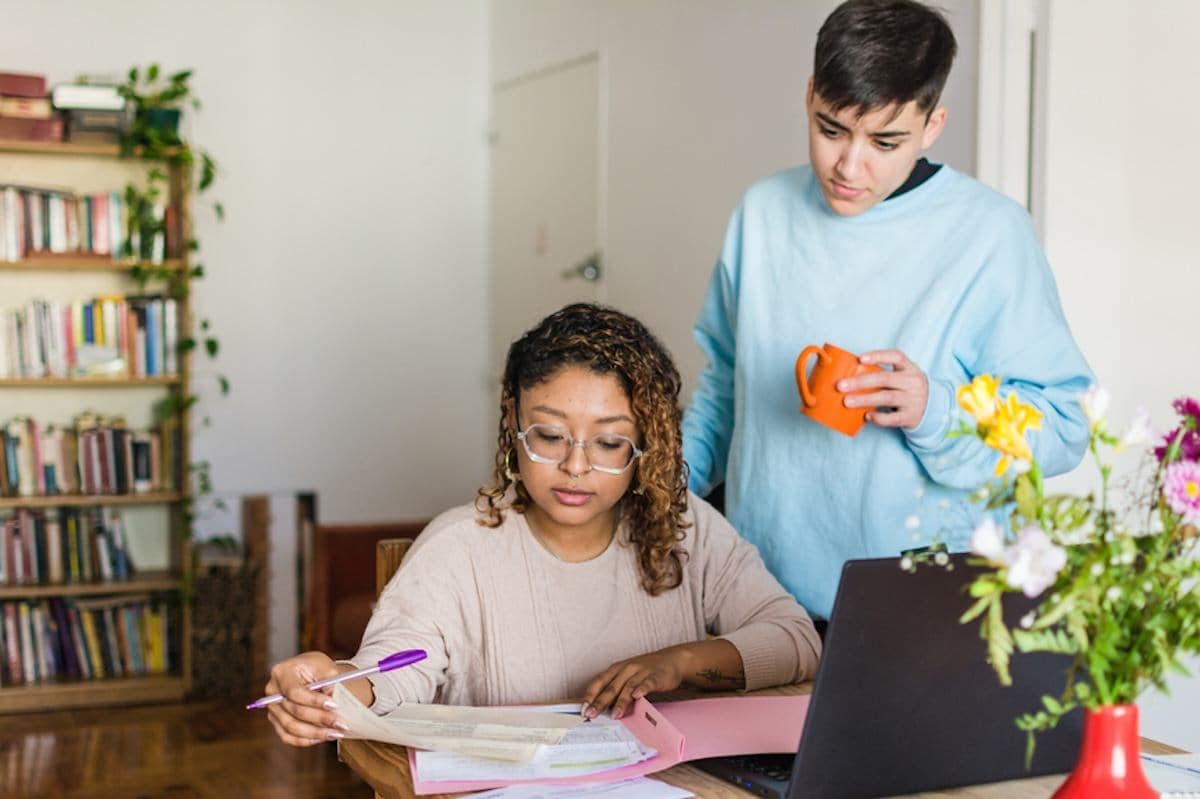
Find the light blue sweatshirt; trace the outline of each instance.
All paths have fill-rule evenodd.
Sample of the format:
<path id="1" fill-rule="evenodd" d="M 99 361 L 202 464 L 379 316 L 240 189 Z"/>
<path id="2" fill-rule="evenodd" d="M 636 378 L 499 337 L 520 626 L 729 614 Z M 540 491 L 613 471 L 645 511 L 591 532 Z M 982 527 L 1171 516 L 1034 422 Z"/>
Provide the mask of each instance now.
<path id="1" fill-rule="evenodd" d="M 684 418 L 684 453 L 691 469 L 690 488 L 702 496 L 724 480 L 727 514 L 737 530 L 759 548 L 768 567 L 811 614 L 829 617 L 843 563 L 848 559 L 893 556 L 937 536 L 959 540 L 970 523 L 966 494 L 992 478 L 998 455 L 972 437 L 947 437 L 957 424 L 956 387 L 985 372 L 1002 377 L 1002 395 L 1013 389 L 1044 414 L 1042 429 L 1028 434 L 1035 456 L 1048 476 L 1077 466 L 1086 448 L 1089 427 L 1076 398 L 1094 379 L 1067 326 L 1052 275 L 1024 208 L 946 165 L 917 187 L 851 218 L 830 211 L 808 166 L 773 175 L 751 187 L 734 213 L 694 333 L 709 360 Z M 852 439 L 803 417 L 793 371 L 796 357 L 806 345 L 826 342 L 856 353 L 898 347 L 929 376 L 929 398 L 923 420 L 912 430 L 887 429 L 868 424 Z"/>

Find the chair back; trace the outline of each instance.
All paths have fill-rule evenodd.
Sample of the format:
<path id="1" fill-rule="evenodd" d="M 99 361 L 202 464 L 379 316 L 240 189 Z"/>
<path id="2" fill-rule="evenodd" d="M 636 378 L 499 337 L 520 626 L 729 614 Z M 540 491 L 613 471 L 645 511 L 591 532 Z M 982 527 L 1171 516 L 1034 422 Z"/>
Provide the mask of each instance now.
<path id="1" fill-rule="evenodd" d="M 376 566 L 376 597 L 380 595 L 388 582 L 398 569 L 405 555 L 413 543 L 413 538 L 396 538 L 377 541 L 375 562 Z"/>

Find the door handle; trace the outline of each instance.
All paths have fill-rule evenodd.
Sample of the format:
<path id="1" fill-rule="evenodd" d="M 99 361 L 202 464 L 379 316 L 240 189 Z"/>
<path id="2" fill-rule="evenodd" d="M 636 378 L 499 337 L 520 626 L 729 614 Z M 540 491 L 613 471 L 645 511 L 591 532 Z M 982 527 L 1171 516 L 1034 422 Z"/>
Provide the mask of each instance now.
<path id="1" fill-rule="evenodd" d="M 561 277 L 565 279 L 581 278 L 588 282 L 596 282 L 602 277 L 601 262 L 601 254 L 596 252 L 575 265 L 562 271 Z"/>

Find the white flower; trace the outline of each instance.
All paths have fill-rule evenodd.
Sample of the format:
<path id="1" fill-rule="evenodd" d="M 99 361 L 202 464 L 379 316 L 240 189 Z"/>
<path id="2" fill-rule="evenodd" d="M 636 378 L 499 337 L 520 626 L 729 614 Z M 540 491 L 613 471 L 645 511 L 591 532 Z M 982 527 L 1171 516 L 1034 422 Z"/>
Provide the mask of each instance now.
<path id="1" fill-rule="evenodd" d="M 1031 611 L 1024 615 L 1020 620 L 1020 626 L 1025 629 L 1031 629 L 1036 619 L 1035 613 Z"/>
<path id="2" fill-rule="evenodd" d="M 908 556 L 901 557 L 901 559 L 899 564 L 901 569 L 905 571 L 913 571 L 913 562 L 912 558 Z"/>
<path id="3" fill-rule="evenodd" d="M 940 566 L 944 566 L 949 563 L 949 556 L 946 552 L 942 551 L 938 551 L 934 556 L 934 560 L 936 564 Z"/>
<path id="4" fill-rule="evenodd" d="M 916 499 L 920 499 L 924 497 L 925 493 L 925 489 L 924 486 L 919 486 L 914 490 L 914 495 Z"/>
<path id="5" fill-rule="evenodd" d="M 1128 426 L 1121 436 L 1114 448 L 1114 452 L 1120 452 L 1129 447 L 1147 443 L 1153 440 L 1157 437 L 1152 425 L 1150 414 L 1144 407 L 1139 406 Z"/>
<path id="6" fill-rule="evenodd" d="M 1006 562 L 1003 531 L 992 517 L 986 517 L 975 529 L 970 538 L 969 546 L 970 552 L 985 558 L 994 563 L 1001 564 Z"/>
<path id="7" fill-rule="evenodd" d="M 1005 551 L 1005 558 L 1008 563 L 1007 580 L 1010 586 L 1020 589 L 1028 597 L 1036 597 L 1054 583 L 1058 573 L 1066 564 L 1067 557 L 1066 550 L 1054 544 L 1044 531 L 1038 525 L 1029 525 L 1020 531 L 1014 544 Z"/>
<path id="8" fill-rule="evenodd" d="M 915 530 L 919 528 L 921 523 L 919 516 L 915 515 L 910 515 L 905 519 L 904 524 L 907 530 Z"/>
<path id="9" fill-rule="evenodd" d="M 1121 589 L 1116 586 L 1112 586 L 1107 590 L 1106 595 L 1107 599 L 1111 601 L 1115 601 L 1120 598 L 1121 594 Z"/>
<path id="10" fill-rule="evenodd" d="M 1013 458 L 1008 466 L 1015 474 L 1020 475 L 1029 472 L 1032 467 L 1032 463 L 1027 460 L 1019 458 Z"/>
<path id="11" fill-rule="evenodd" d="M 951 506 L 951 501 L 948 499 L 943 499 L 938 501 L 938 508 L 942 510 L 948 510 Z"/>
<path id="12" fill-rule="evenodd" d="M 1111 400 L 1111 395 L 1108 390 L 1094 383 L 1085 391 L 1079 395 L 1079 401 L 1093 429 L 1104 422 Z"/>

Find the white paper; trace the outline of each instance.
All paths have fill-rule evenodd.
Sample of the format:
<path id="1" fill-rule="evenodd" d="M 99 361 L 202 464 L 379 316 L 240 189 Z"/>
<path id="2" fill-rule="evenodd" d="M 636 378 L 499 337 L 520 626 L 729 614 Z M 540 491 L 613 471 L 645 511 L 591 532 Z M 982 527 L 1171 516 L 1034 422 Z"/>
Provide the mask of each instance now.
<path id="1" fill-rule="evenodd" d="M 512 786 L 474 794 L 471 799 L 574 799 L 585 797 L 600 799 L 685 799 L 695 795 L 691 792 L 658 780 L 641 777 L 625 781 L 563 786 Z"/>
<path id="2" fill-rule="evenodd" d="M 422 781 L 461 781 L 490 780 L 517 781 L 551 778 L 566 778 L 596 773 L 631 765 L 653 757 L 657 752 L 643 744 L 623 725 L 606 716 L 600 716 L 588 723 L 571 728 L 559 743 L 541 745 L 531 761 L 523 763 L 504 762 L 443 751 L 418 751 L 415 755 L 416 772 Z"/>
<path id="3" fill-rule="evenodd" d="M 1181 799 L 1196 797 L 1200 799 L 1200 755 L 1194 754 L 1154 755 L 1142 754 L 1141 758 L 1144 772 L 1152 786 L 1166 797 L 1177 797 Z"/>
<path id="4" fill-rule="evenodd" d="M 334 685 L 333 700 L 339 706 L 338 713 L 350 726 L 344 737 L 375 740 L 412 747 L 488 759 L 525 763 L 534 759 L 542 745 L 559 743 L 570 729 L 581 726 L 582 719 L 575 715 L 500 708 L 482 708 L 439 705 L 403 704 L 384 716 L 377 716 L 342 685 Z"/>

